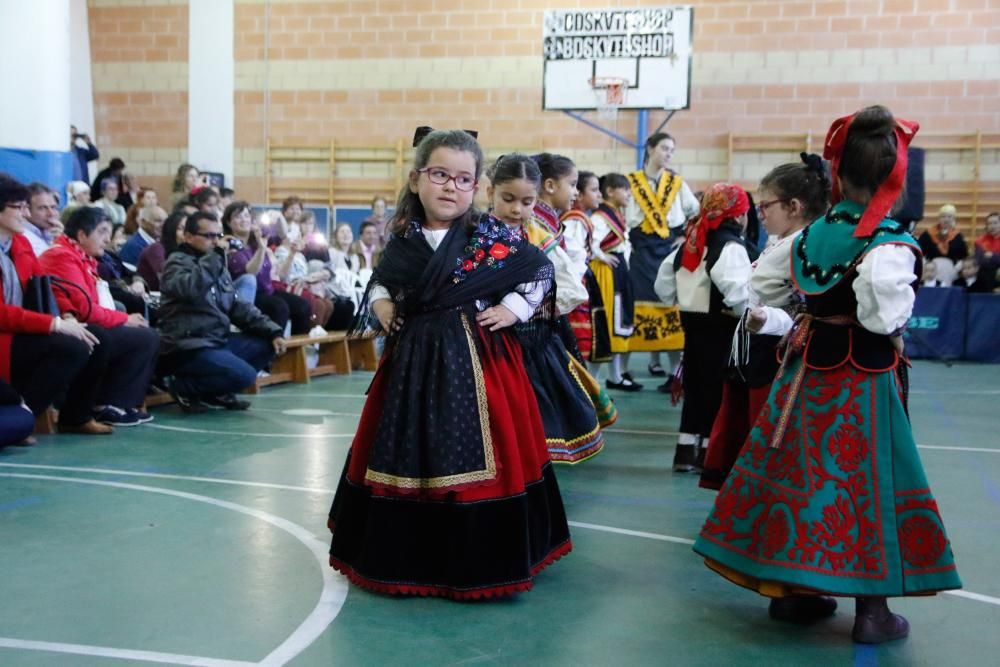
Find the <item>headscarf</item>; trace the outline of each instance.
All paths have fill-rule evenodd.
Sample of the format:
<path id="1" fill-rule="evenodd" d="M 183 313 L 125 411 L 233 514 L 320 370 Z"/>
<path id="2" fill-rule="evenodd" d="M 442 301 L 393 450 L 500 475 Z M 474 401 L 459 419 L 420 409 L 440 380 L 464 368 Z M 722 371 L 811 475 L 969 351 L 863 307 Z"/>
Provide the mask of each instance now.
<path id="1" fill-rule="evenodd" d="M 865 210 L 852 236 L 860 238 L 868 237 L 888 214 L 901 192 L 906 179 L 908 156 L 908 146 L 919 129 L 919 123 L 896 118 L 895 132 L 897 147 L 896 162 L 889 175 L 878 188 Z M 837 177 L 850 126 L 856 115 L 852 114 L 835 120 L 828 131 L 824 146 L 823 157 L 831 162 L 832 198 L 834 204 L 841 199 Z"/>
<path id="2" fill-rule="evenodd" d="M 749 198 L 747 192 L 738 185 L 727 183 L 718 183 L 711 186 L 704 192 L 700 215 L 696 222 L 688 227 L 682 253 L 681 266 L 689 271 L 695 271 L 701 262 L 708 233 L 718 228 L 723 221 L 737 217 L 749 211 Z"/>

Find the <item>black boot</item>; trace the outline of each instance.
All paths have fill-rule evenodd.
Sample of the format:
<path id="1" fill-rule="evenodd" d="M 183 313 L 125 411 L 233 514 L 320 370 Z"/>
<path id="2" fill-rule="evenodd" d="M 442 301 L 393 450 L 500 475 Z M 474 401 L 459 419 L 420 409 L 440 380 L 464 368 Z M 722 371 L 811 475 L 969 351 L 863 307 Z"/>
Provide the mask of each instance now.
<path id="1" fill-rule="evenodd" d="M 903 616 L 894 614 L 888 609 L 886 597 L 858 597 L 856 601 L 856 613 L 852 636 L 855 642 L 867 644 L 875 644 L 905 638 L 909 632 L 909 623 Z"/>
<path id="2" fill-rule="evenodd" d="M 694 466 L 694 472 L 700 473 L 704 470 L 707 451 L 707 445 L 699 444 L 697 450 Z"/>
<path id="3" fill-rule="evenodd" d="M 694 472 L 697 458 L 696 444 L 685 444 L 677 443 L 673 463 L 673 472 Z"/>
<path id="4" fill-rule="evenodd" d="M 822 596 L 791 595 L 781 598 L 772 599 L 769 606 L 769 614 L 772 619 L 801 625 L 806 625 L 833 615 L 837 607 L 837 603 L 834 598 Z"/>

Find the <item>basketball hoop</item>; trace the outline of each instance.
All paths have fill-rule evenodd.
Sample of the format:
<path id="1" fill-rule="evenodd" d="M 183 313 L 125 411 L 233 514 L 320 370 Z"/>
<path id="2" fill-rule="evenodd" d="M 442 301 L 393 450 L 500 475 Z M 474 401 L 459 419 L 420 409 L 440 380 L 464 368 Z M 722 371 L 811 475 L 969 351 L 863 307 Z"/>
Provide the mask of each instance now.
<path id="1" fill-rule="evenodd" d="M 599 118 L 607 120 L 617 120 L 619 108 L 626 102 L 629 85 L 628 79 L 617 77 L 593 77 L 589 82 L 595 96 L 595 106 Z"/>

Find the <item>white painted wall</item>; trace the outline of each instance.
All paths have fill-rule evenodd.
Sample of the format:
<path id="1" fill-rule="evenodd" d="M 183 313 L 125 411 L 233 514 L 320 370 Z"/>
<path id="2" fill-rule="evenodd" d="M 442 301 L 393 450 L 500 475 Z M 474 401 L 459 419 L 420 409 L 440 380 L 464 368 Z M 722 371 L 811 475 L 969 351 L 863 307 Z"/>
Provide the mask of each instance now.
<path id="1" fill-rule="evenodd" d="M 2 102 L 0 106 L 0 147 L 52 151 L 69 151 L 70 99 L 71 19 L 70 0 L 1 0 L 0 5 L 0 24 L 3 28 L 3 37 L 0 41 L 0 79 L 3 83 Z M 81 55 L 89 71 L 89 50 Z"/>
<path id="2" fill-rule="evenodd" d="M 89 134 L 99 149 L 102 145 L 102 138 L 96 134 L 94 111 L 91 57 L 89 34 L 87 0 L 69 0 L 70 30 L 69 40 L 70 52 L 70 68 L 69 105 L 70 123 L 76 125 L 79 132 Z M 91 173 L 88 178 L 88 182 L 93 181 L 100 164 L 106 164 L 110 157 L 102 154 L 100 160 L 89 164 Z"/>
<path id="3" fill-rule="evenodd" d="M 234 0 L 189 0 L 189 126 L 188 135 L 189 161 L 204 171 L 224 172 L 227 185 L 232 185 L 234 174 L 234 53 L 233 46 L 234 24 Z"/>

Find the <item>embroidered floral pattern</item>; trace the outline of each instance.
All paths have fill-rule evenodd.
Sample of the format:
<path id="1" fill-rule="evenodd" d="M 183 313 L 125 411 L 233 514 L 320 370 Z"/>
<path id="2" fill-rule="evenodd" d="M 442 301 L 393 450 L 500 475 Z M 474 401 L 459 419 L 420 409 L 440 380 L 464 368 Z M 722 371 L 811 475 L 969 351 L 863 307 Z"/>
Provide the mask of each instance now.
<path id="1" fill-rule="evenodd" d="M 936 505 L 928 490 L 907 488 L 895 493 L 896 519 L 884 516 L 884 494 L 902 480 L 884 477 L 891 462 L 883 460 L 873 438 L 879 431 L 877 404 L 878 374 L 865 373 L 847 364 L 831 371 L 808 371 L 780 448 L 767 447 L 777 418 L 788 399 L 788 377 L 779 378 L 767 407 L 763 410 L 728 481 L 721 490 L 714 509 L 701 532 L 701 539 L 756 564 L 743 571 L 762 578 L 781 577 L 765 567 L 841 578 L 846 589 L 862 579 L 888 581 L 896 577 L 954 569 L 954 564 Z M 897 525 L 899 551 L 891 555 L 886 549 L 898 541 L 884 533 Z M 907 565 L 902 573 L 895 564 L 902 561 Z"/>
<path id="2" fill-rule="evenodd" d="M 909 516 L 903 521 L 899 530 L 902 553 L 904 559 L 913 566 L 920 567 L 926 567 L 936 564 L 944 554 L 947 547 L 947 540 L 939 525 L 929 517 L 921 515 Z"/>
<path id="3" fill-rule="evenodd" d="M 484 265 L 492 269 L 502 268 L 505 264 L 504 260 L 510 255 L 517 252 L 519 243 L 523 241 L 523 235 L 519 229 L 512 229 L 499 220 L 491 216 L 484 218 L 470 239 L 470 245 L 465 247 L 466 255 L 456 259 L 457 267 L 453 273 L 453 282 L 458 283 L 463 281 L 471 272 Z"/>
<path id="4" fill-rule="evenodd" d="M 830 224 L 845 224 L 853 227 L 859 224 L 861 214 L 850 214 L 843 211 L 829 213 L 824 219 L 819 220 L 808 226 L 803 230 L 795 246 L 795 252 L 802 265 L 802 276 L 813 279 L 819 286 L 825 286 L 832 281 L 837 282 L 850 271 L 854 269 L 878 238 L 886 234 L 903 234 L 907 230 L 901 225 L 896 225 L 889 227 L 884 226 L 877 228 L 851 260 L 846 263 L 836 263 L 826 267 L 821 266 L 817 263 L 812 262 L 809 258 L 808 242 L 811 231 L 815 225 Z"/>

